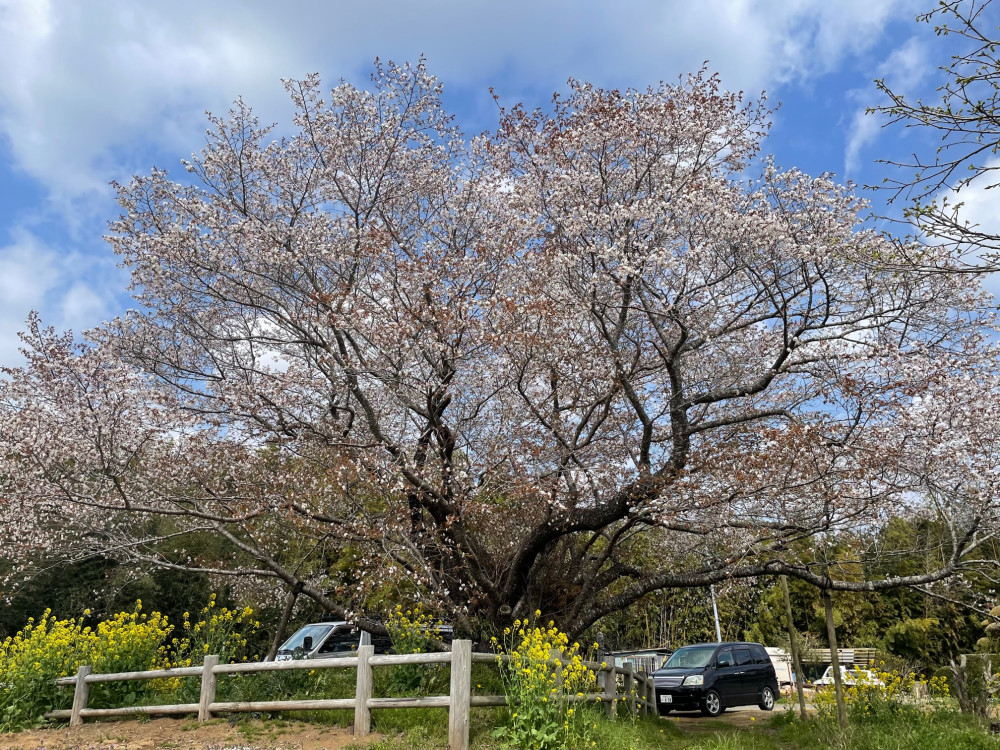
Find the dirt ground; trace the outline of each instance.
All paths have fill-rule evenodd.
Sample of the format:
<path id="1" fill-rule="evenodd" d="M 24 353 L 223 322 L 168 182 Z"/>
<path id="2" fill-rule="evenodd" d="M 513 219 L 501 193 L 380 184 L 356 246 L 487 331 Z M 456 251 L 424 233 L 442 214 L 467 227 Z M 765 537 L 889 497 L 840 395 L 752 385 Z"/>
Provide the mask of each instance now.
<path id="1" fill-rule="evenodd" d="M 71 729 L 66 727 L 25 731 L 14 734 L 0 734 L 0 750 L 204 750 L 224 750 L 230 748 L 266 748 L 270 750 L 341 750 L 349 746 L 362 746 L 379 739 L 379 734 L 357 739 L 348 729 L 293 722 L 259 721 L 244 722 L 234 725 L 223 719 L 217 719 L 202 725 L 190 719 L 159 718 L 146 721 L 95 722 Z"/>
<path id="2" fill-rule="evenodd" d="M 688 712 L 672 713 L 660 721 L 673 721 L 685 731 L 714 730 L 724 727 L 744 728 L 767 723 L 774 715 L 789 710 L 798 711 L 798 704 L 784 703 L 776 705 L 772 712 L 765 711 L 753 706 L 739 707 L 726 709 L 721 715 L 714 719 L 702 716 L 699 712 Z M 814 708 L 807 704 L 807 711 L 813 712 Z"/>
<path id="3" fill-rule="evenodd" d="M 754 707 L 729 708 L 715 719 L 705 717 L 699 712 L 674 712 L 660 720 L 674 722 L 686 731 L 697 731 L 701 729 L 718 729 L 722 724 L 738 728 L 754 726 L 754 724 L 767 722 L 774 714 L 773 712 L 766 712 Z M 775 710 L 783 710 L 779 708 Z"/>

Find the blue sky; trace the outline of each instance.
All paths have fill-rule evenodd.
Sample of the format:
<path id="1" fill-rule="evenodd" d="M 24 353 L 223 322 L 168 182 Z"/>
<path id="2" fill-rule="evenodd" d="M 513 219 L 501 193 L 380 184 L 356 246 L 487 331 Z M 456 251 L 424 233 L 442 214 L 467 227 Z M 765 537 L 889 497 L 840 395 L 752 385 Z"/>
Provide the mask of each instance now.
<path id="1" fill-rule="evenodd" d="M 816 173 L 828 171 L 861 184 L 878 182 L 890 171 L 875 159 L 930 151 L 934 144 L 920 133 L 883 128 L 863 110 L 881 101 L 872 81 L 880 75 L 912 94 L 932 95 L 947 48 L 913 16 L 934 1 L 888 0 L 507 0 L 502 3 L 462 0 L 340 2 L 251 0 L 144 2 L 123 0 L 0 0 L 0 365 L 20 363 L 16 334 L 33 308 L 52 326 L 82 331 L 128 307 L 127 280 L 101 237 L 117 211 L 108 183 L 155 166 L 174 170 L 204 143 L 205 111 L 223 112 L 240 95 L 268 122 L 287 123 L 290 108 L 279 80 L 319 72 L 330 87 L 341 77 L 364 85 L 374 57 L 404 61 L 425 54 L 430 71 L 444 82 L 446 102 L 468 134 L 493 127 L 497 113 L 487 88 L 493 85 L 504 104 L 544 105 L 570 76 L 608 87 L 643 87 L 698 69 L 705 60 L 727 88 L 755 93 L 766 89 L 770 102 L 782 104 L 765 147 L 781 165 Z M 999 213 L 993 193 L 969 191 L 970 213 L 985 223 Z"/>

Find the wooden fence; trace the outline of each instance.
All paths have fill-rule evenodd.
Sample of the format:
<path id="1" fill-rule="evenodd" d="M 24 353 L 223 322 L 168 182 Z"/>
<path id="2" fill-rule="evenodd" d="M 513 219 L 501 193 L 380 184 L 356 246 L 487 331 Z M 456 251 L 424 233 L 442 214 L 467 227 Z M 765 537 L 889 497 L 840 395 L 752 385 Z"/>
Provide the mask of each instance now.
<path id="1" fill-rule="evenodd" d="M 356 656 L 323 659 L 221 664 L 217 655 L 206 655 L 202 666 L 162 670 L 105 674 L 93 674 L 90 666 L 82 665 L 75 676 L 57 679 L 57 684 L 74 686 L 72 709 L 47 712 L 46 719 L 69 719 L 71 727 L 80 725 L 88 718 L 140 715 L 150 716 L 196 714 L 202 723 L 219 713 L 329 710 L 346 709 L 354 711 L 354 735 L 361 736 L 371 733 L 371 710 L 428 707 L 447 707 L 449 712 L 449 746 L 451 750 L 467 750 L 469 745 L 470 708 L 507 705 L 506 696 L 473 695 L 471 687 L 472 663 L 497 663 L 498 655 L 472 652 L 472 641 L 455 640 L 450 652 L 375 655 L 372 645 L 360 646 Z M 356 688 L 354 698 L 236 702 L 216 702 L 217 675 L 310 669 L 356 669 Z M 201 676 L 199 703 L 88 709 L 89 686 L 93 683 Z M 626 701 L 630 711 L 650 712 L 655 710 L 652 678 L 628 667 L 615 669 L 615 665 L 585 662 L 585 666 L 597 673 L 600 692 L 581 696 L 569 696 L 568 701 L 604 703 L 609 716 L 614 716 L 618 700 Z M 450 664 L 450 695 L 394 698 L 373 696 L 373 667 L 415 664 Z M 553 652 L 553 663 L 564 665 L 557 652 Z M 510 658 L 502 654 L 498 659 L 505 661 Z M 623 689 L 619 695 L 619 675 Z"/>

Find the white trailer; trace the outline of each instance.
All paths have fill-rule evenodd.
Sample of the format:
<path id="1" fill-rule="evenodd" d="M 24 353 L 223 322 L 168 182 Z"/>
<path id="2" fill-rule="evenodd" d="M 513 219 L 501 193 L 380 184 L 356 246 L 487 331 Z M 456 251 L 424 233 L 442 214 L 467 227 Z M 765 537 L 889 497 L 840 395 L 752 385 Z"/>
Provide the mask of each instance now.
<path id="1" fill-rule="evenodd" d="M 779 685 L 793 685 L 793 672 L 791 654 L 783 649 L 775 647 L 765 647 L 768 654 L 774 667 Z"/>

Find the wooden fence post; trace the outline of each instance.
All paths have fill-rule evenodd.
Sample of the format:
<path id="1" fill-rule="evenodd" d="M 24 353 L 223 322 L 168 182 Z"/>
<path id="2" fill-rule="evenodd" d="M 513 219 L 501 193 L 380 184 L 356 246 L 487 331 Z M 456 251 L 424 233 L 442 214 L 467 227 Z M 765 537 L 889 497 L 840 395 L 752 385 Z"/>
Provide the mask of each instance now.
<path id="1" fill-rule="evenodd" d="M 471 640 L 455 640 L 452 644 L 449 711 L 449 750 L 469 750 L 469 730 L 470 724 L 472 645 Z"/>
<path id="2" fill-rule="evenodd" d="M 371 711 L 367 703 L 373 696 L 373 674 L 370 659 L 374 652 L 374 645 L 360 645 L 357 652 L 358 660 L 356 687 L 356 699 L 354 725 L 354 736 L 364 736 L 369 734 L 371 730 Z"/>
<path id="3" fill-rule="evenodd" d="M 90 665 L 80 665 L 77 674 L 70 721 L 70 726 L 79 726 L 83 724 L 83 719 L 80 714 L 81 710 L 87 708 L 89 696 L 89 686 L 85 678 L 91 673 L 92 669 Z"/>
<path id="4" fill-rule="evenodd" d="M 217 676 L 213 672 L 213 668 L 219 664 L 219 655 L 205 655 L 204 658 L 199 701 L 198 722 L 205 722 L 211 718 L 210 705 L 215 702 L 217 682 Z"/>
<path id="5" fill-rule="evenodd" d="M 635 693 L 635 682 L 632 665 L 625 665 L 623 669 L 624 678 L 623 683 L 624 694 L 630 713 L 633 714 L 636 712 Z"/>
<path id="6" fill-rule="evenodd" d="M 556 661 L 557 663 L 554 667 L 554 672 L 555 682 L 558 687 L 561 688 L 563 681 L 562 673 L 563 671 L 563 664 L 562 659 L 563 655 L 561 651 L 557 649 L 550 649 L 549 656 L 550 660 Z"/>
<path id="7" fill-rule="evenodd" d="M 608 665 L 605 674 L 605 683 L 604 688 L 606 712 L 608 716 L 613 718 L 616 713 L 617 685 L 617 671 L 612 660 Z"/>

